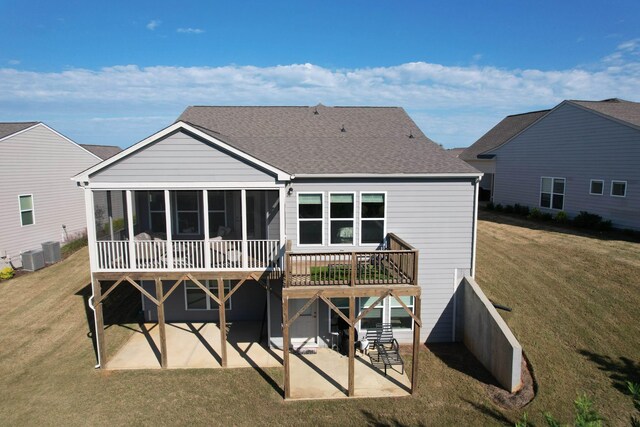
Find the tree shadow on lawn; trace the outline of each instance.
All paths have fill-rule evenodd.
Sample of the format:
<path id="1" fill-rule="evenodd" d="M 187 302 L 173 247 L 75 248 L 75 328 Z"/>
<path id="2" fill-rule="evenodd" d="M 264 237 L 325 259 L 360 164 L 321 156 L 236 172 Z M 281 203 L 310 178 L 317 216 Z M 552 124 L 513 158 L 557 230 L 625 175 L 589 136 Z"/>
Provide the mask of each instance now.
<path id="1" fill-rule="evenodd" d="M 573 227 L 570 225 L 563 225 L 553 221 L 544 222 L 531 220 L 519 215 L 493 211 L 488 211 L 481 208 L 478 212 L 478 219 L 496 223 L 526 228 L 533 230 L 538 230 L 554 232 L 583 237 L 593 238 L 605 241 L 623 241 L 636 243 L 640 243 L 640 234 L 634 235 L 618 229 L 613 229 L 609 231 L 599 231 Z"/>
<path id="2" fill-rule="evenodd" d="M 626 382 L 640 383 L 640 361 L 634 361 L 626 357 L 622 356 L 617 359 L 607 356 L 598 354 L 585 349 L 581 349 L 577 352 L 597 365 L 600 370 L 607 373 L 613 384 L 614 388 L 626 395 L 631 395 Z"/>

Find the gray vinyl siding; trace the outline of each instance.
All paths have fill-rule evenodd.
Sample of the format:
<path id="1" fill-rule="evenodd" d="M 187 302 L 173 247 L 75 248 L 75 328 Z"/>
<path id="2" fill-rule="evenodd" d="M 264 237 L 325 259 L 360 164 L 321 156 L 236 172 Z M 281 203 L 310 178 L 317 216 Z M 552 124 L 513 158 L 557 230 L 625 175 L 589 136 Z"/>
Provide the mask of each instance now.
<path id="1" fill-rule="evenodd" d="M 421 340 L 436 341 L 452 341 L 453 321 L 453 292 L 455 269 L 470 272 L 472 260 L 474 213 L 474 184 L 472 180 L 424 180 L 420 181 L 400 180 L 372 181 L 326 181 L 319 182 L 295 180 L 293 184 L 294 192 L 286 199 L 286 236 L 293 244 L 292 249 L 296 251 L 341 250 L 371 250 L 373 246 L 297 246 L 297 192 L 320 192 L 324 194 L 325 242 L 329 242 L 328 227 L 329 206 L 327 202 L 329 192 L 356 192 L 356 241 L 359 235 L 359 214 L 360 192 L 387 192 L 387 204 L 386 231 L 394 233 L 419 250 L 419 283 L 423 290 L 421 311 L 423 326 Z M 399 341 L 411 342 L 411 331 L 399 335 Z"/>
<path id="2" fill-rule="evenodd" d="M 615 227 L 640 229 L 640 148 L 640 130 L 636 129 L 569 104 L 565 103 L 496 151 L 496 172 L 493 199 L 495 203 L 508 204 L 518 203 L 532 207 L 539 207 L 541 176 L 565 178 L 566 184 L 563 210 L 571 217 L 584 210 L 600 215 L 605 219 L 611 219 Z M 612 180 L 628 181 L 626 198 L 610 197 Z M 600 179 L 605 181 L 603 195 L 590 195 L 590 179 Z M 540 208 L 553 213 L 558 211 Z"/>
<path id="3" fill-rule="evenodd" d="M 98 172 L 91 176 L 91 182 L 128 183 L 186 182 L 257 182 L 274 183 L 273 177 L 242 160 L 209 144 L 198 140 L 182 132 L 178 132 L 160 140 Z"/>
<path id="4" fill-rule="evenodd" d="M 62 225 L 65 225 L 69 237 L 83 233 L 86 229 L 84 193 L 70 178 L 76 174 L 98 163 L 100 160 L 80 147 L 66 140 L 42 125 L 35 127 L 0 142 L 0 156 L 2 163 L 0 170 L 0 249 L 0 256 L 6 256 L 17 266 L 21 266 L 20 253 L 26 250 L 39 249 L 42 242 L 49 241 L 60 241 L 64 238 Z M 35 224 L 27 226 L 21 226 L 18 195 L 33 194 Z M 0 268 L 5 264 L 0 258 Z"/>
<path id="5" fill-rule="evenodd" d="M 231 309 L 226 310 L 226 321 L 230 322 L 237 321 L 260 321 L 264 319 L 266 332 L 266 309 L 267 299 L 266 290 L 260 285 L 254 281 L 246 281 L 231 297 Z M 215 322 L 219 320 L 218 310 L 187 310 L 185 303 L 185 292 L 184 285 L 180 285 L 165 301 L 165 318 L 167 322 Z M 148 298 L 143 296 L 144 311 L 145 321 L 157 322 L 157 307 Z M 151 281 L 144 281 L 142 287 L 155 297 L 155 283 Z M 163 281 L 163 292 L 167 292 L 176 281 Z"/>

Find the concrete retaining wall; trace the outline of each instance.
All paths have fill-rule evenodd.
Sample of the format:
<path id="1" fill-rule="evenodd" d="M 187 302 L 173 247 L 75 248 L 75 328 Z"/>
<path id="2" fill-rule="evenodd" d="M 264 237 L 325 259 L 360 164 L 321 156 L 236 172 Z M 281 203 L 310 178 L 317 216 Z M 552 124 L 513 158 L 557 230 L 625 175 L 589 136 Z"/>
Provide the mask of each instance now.
<path id="1" fill-rule="evenodd" d="M 462 280 L 464 313 L 463 330 L 463 341 L 465 345 L 494 377 L 500 385 L 511 392 L 521 389 L 522 347 L 501 317 L 473 278 L 467 276 Z"/>

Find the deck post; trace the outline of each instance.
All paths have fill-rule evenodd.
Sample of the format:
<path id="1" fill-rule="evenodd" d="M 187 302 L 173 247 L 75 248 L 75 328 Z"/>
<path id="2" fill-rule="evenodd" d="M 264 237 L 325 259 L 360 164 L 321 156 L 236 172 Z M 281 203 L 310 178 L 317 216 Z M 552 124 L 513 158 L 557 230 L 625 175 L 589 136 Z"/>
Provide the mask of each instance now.
<path id="1" fill-rule="evenodd" d="M 160 342 L 161 364 L 161 368 L 167 368 L 168 362 L 165 319 L 163 296 L 162 280 L 159 278 L 155 279 L 156 294 L 156 298 L 159 302 L 159 305 L 157 306 L 158 322 Z"/>
<path id="2" fill-rule="evenodd" d="M 420 328 L 421 330 L 419 323 L 414 320 L 413 342 L 412 363 L 411 388 L 411 394 L 415 394 L 417 390 L 418 379 L 420 347 L 421 347 Z M 421 299 L 419 295 L 414 297 L 414 313 L 417 319 L 421 319 Z"/>
<path id="3" fill-rule="evenodd" d="M 356 284 L 357 270 L 357 254 L 355 251 L 351 253 L 351 281 L 350 285 L 353 286 L 357 285 Z"/>
<path id="4" fill-rule="evenodd" d="M 136 254 L 135 237 L 135 233 L 133 221 L 132 198 L 132 190 L 126 190 L 125 194 L 126 196 L 127 227 L 129 236 L 128 237 L 129 263 L 129 269 L 136 269 Z"/>
<path id="5" fill-rule="evenodd" d="M 227 367 L 227 346 L 226 323 L 226 303 L 224 299 L 224 283 L 223 279 L 219 278 L 217 279 L 218 287 L 219 311 L 219 324 L 221 344 L 221 357 L 222 367 Z"/>
<path id="6" fill-rule="evenodd" d="M 100 302 L 94 306 L 95 318 L 95 332 L 96 344 L 98 352 L 98 362 L 101 368 L 105 367 L 107 362 L 106 349 L 104 330 L 103 303 Z M 92 284 L 93 288 L 93 301 L 99 301 L 102 297 L 101 286 L 101 282 L 93 276 Z"/>
<path id="7" fill-rule="evenodd" d="M 354 375 L 355 377 L 355 345 L 354 341 L 355 325 L 355 297 L 350 295 L 349 300 L 349 318 L 350 322 L 349 329 L 349 359 L 348 363 L 349 367 L 348 374 L 348 396 L 350 397 L 354 396 L 355 392 Z"/>
<path id="8" fill-rule="evenodd" d="M 283 353 L 284 375 L 284 398 L 287 399 L 291 397 L 290 388 L 290 366 L 289 343 L 289 339 L 288 312 L 289 314 L 288 296 L 283 295 L 282 302 L 283 300 L 282 311 L 283 333 Z"/>
<path id="9" fill-rule="evenodd" d="M 242 218 L 241 222 L 242 228 L 242 240 L 241 245 L 242 268 L 247 271 L 248 267 L 248 252 L 247 215 L 247 190 L 243 188 L 241 191 L 241 212 Z"/>

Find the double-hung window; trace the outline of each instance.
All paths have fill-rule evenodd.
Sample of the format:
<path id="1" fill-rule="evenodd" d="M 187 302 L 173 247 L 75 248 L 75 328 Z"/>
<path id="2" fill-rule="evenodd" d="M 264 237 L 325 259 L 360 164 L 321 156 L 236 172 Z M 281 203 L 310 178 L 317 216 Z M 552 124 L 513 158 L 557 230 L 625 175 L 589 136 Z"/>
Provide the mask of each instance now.
<path id="1" fill-rule="evenodd" d="M 165 210 L 164 191 L 149 191 L 148 193 L 150 230 L 154 232 L 162 233 L 166 232 L 166 217 Z"/>
<path id="2" fill-rule="evenodd" d="M 611 187 L 611 196 L 616 197 L 626 197 L 626 193 L 627 183 L 626 181 L 622 181 L 612 180 Z"/>
<path id="3" fill-rule="evenodd" d="M 184 282 L 185 294 L 185 304 L 186 310 L 218 310 L 219 308 L 218 304 L 214 301 L 198 286 L 193 282 L 189 280 Z M 214 295 L 218 298 L 218 285 L 216 280 L 207 280 L 201 282 Z M 231 280 L 224 280 L 225 295 L 231 290 Z M 228 311 L 232 308 L 230 297 L 225 303 L 225 307 Z"/>
<path id="4" fill-rule="evenodd" d="M 201 191 L 176 191 L 175 194 L 176 205 L 177 231 L 178 234 L 200 234 L 200 221 L 199 204 Z"/>
<path id="5" fill-rule="evenodd" d="M 335 245 L 354 245 L 354 225 L 355 203 L 355 195 L 352 193 L 329 193 L 329 200 L 330 205 L 329 214 L 330 244 Z"/>
<path id="6" fill-rule="evenodd" d="M 390 324 L 394 330 L 413 330 L 413 320 L 411 316 L 399 302 L 393 297 L 387 297 L 370 311 L 361 319 L 360 328 L 364 330 L 375 328 L 377 324 L 384 323 Z M 361 312 L 366 309 L 377 300 L 377 297 L 370 297 L 366 298 L 360 298 Z M 410 296 L 403 296 L 400 300 L 414 313 L 414 297 Z"/>
<path id="7" fill-rule="evenodd" d="M 19 195 L 19 205 L 21 225 L 22 226 L 34 225 L 35 221 L 34 214 L 34 210 L 33 195 Z"/>
<path id="8" fill-rule="evenodd" d="M 565 178 L 547 177 L 541 177 L 541 184 L 540 207 L 558 210 L 562 210 L 564 206 L 565 184 Z"/>
<path id="9" fill-rule="evenodd" d="M 298 232 L 299 245 L 323 245 L 323 228 L 324 220 L 323 193 L 298 193 L 298 218 L 299 234 Z"/>
<path id="10" fill-rule="evenodd" d="M 360 244 L 378 244 L 382 242 L 385 235 L 386 197 L 386 193 L 361 193 L 360 225 Z"/>
<path id="11" fill-rule="evenodd" d="M 604 181 L 602 180 L 596 180 L 592 179 L 591 181 L 590 179 L 590 194 L 593 195 L 603 195 L 604 185 Z"/>

